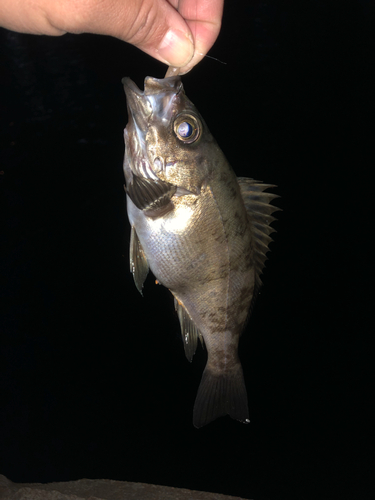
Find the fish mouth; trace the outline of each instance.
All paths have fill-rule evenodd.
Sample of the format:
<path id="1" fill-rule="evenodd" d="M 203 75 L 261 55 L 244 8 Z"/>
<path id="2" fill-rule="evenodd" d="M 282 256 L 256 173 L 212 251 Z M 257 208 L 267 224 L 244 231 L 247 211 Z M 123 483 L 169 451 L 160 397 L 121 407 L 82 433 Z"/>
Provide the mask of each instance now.
<path id="1" fill-rule="evenodd" d="M 162 121 L 172 117 L 175 102 L 183 88 L 181 78 L 177 76 L 162 79 L 158 79 L 151 77 L 146 77 L 144 84 L 144 91 L 141 91 L 138 87 L 129 77 L 125 77 L 122 81 L 126 95 L 129 119 L 134 121 L 137 125 L 138 129 L 143 130 L 147 127 L 152 116 L 157 115 Z"/>
<path id="2" fill-rule="evenodd" d="M 121 80 L 124 86 L 124 90 L 126 95 L 128 112 L 129 118 L 129 124 L 132 120 L 141 132 L 145 130 L 148 123 L 148 119 L 152 113 L 152 109 L 150 104 L 144 93 L 138 87 L 130 78 L 126 77 Z"/>
<path id="3" fill-rule="evenodd" d="M 158 179 L 157 175 L 152 167 L 154 163 L 154 158 L 149 158 L 146 137 L 150 124 L 157 119 L 161 124 L 166 125 L 171 121 L 176 108 L 176 104 L 179 100 L 179 95 L 183 88 L 180 77 L 173 76 L 168 78 L 158 79 L 151 77 L 146 77 L 144 84 L 144 91 L 141 91 L 138 87 L 129 77 L 125 77 L 122 81 L 127 100 L 128 120 L 129 120 L 124 132 L 126 152 L 125 170 L 128 170 L 127 181 L 132 181 L 132 174 L 151 179 Z"/>
<path id="4" fill-rule="evenodd" d="M 133 174 L 152 179 L 156 177 L 148 159 L 146 143 L 146 137 L 148 126 L 152 113 L 152 109 L 149 102 L 144 94 L 130 78 L 126 77 L 122 81 L 126 95 L 128 115 L 128 123 L 124 131 L 125 147 L 126 154 L 125 157 L 125 175 L 128 186 L 133 180 Z"/>

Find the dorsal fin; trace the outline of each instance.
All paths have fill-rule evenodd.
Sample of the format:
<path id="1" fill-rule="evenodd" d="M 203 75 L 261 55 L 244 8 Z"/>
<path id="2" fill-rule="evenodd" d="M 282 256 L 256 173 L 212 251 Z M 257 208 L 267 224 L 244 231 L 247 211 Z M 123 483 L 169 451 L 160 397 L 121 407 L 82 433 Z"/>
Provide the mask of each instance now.
<path id="1" fill-rule="evenodd" d="M 130 271 L 132 272 L 135 284 L 139 292 L 143 295 L 142 291 L 143 285 L 149 271 L 149 267 L 147 259 L 136 232 L 134 226 L 131 227 L 130 248 L 129 256 L 130 258 Z"/>
<path id="2" fill-rule="evenodd" d="M 281 209 L 270 204 L 271 201 L 279 197 L 278 195 L 271 193 L 264 193 L 265 190 L 277 186 L 269 184 L 264 184 L 260 181 L 256 181 L 250 178 L 240 177 L 237 178 L 246 210 L 249 216 L 249 219 L 253 229 L 254 239 L 255 282 L 255 290 L 258 290 L 262 283 L 260 277 L 263 271 L 265 263 L 267 259 L 266 255 L 269 250 L 269 243 L 273 241 L 269 234 L 276 232 L 270 225 L 275 219 L 271 214 L 276 211 L 280 211 Z"/>
<path id="3" fill-rule="evenodd" d="M 201 334 L 183 305 L 175 296 L 174 301 L 175 309 L 177 313 L 179 319 L 186 358 L 191 362 L 197 347 L 198 337 L 204 347 L 203 338 Z"/>

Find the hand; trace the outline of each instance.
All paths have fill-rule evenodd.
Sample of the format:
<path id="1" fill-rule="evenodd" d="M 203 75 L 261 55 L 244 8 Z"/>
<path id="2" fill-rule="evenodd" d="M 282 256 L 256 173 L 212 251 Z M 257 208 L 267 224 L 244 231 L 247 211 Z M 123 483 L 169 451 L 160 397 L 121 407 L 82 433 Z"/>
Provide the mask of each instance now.
<path id="1" fill-rule="evenodd" d="M 220 30 L 224 0 L 22 0 L 0 0 L 0 25 L 11 30 L 25 33 L 58 36 L 67 33 L 93 33 L 113 36 L 132 44 L 159 60 L 171 66 L 181 67 L 180 74 L 187 73 L 201 60 L 215 42 Z"/>

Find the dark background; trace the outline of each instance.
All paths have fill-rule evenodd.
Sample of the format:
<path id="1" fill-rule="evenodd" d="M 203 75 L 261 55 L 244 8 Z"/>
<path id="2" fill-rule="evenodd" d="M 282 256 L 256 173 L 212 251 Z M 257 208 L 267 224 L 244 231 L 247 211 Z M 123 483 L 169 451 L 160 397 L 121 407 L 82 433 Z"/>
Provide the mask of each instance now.
<path id="1" fill-rule="evenodd" d="M 129 226 L 125 209 L 122 166 L 126 104 L 120 78 L 130 76 L 141 86 L 145 76 L 163 77 L 166 67 L 131 46 L 112 38 L 89 35 L 49 38 L 0 31 L 1 130 L 0 167 L 1 204 L 0 472 L 15 482 L 44 482 L 73 480 L 85 477 L 137 481 L 231 494 L 256 499 L 373 498 L 375 465 L 374 442 L 373 272 L 374 114 L 374 4 L 370 1 L 274 1 L 226 2 L 222 32 L 210 54 L 227 64 L 207 58 L 183 79 L 187 94 L 197 106 L 237 174 L 276 184 L 282 207 L 260 297 L 239 346 L 249 395 L 251 425 L 245 426 L 224 417 L 197 431 L 192 425 L 192 409 L 206 354 L 200 349 L 191 365 L 184 358 L 178 323 L 170 293 L 147 279 L 143 299 L 136 290 L 128 267 Z"/>

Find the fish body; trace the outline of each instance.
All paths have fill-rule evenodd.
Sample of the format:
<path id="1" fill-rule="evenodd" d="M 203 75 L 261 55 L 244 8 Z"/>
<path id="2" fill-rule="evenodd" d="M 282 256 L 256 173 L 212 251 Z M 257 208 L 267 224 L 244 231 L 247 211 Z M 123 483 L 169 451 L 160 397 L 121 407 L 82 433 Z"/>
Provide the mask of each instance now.
<path id="1" fill-rule="evenodd" d="M 260 278 L 272 229 L 269 225 L 274 219 L 270 214 L 277 209 L 268 203 L 277 196 L 263 191 L 270 186 L 245 178 L 237 178 L 198 111 L 185 94 L 179 76 L 162 79 L 146 78 L 143 93 L 128 77 L 123 80 L 128 106 L 129 121 L 125 131 L 125 153 L 124 168 L 126 183 L 128 217 L 131 225 L 130 264 L 137 288 L 142 292 L 143 283 L 150 268 L 159 283 L 168 288 L 174 296 L 187 358 L 191 361 L 199 338 L 207 349 L 207 362 L 194 406 L 193 423 L 198 428 L 225 414 L 242 422 L 249 422 L 247 395 L 238 350 L 239 338 L 246 322 L 251 304 L 261 282 Z"/>

